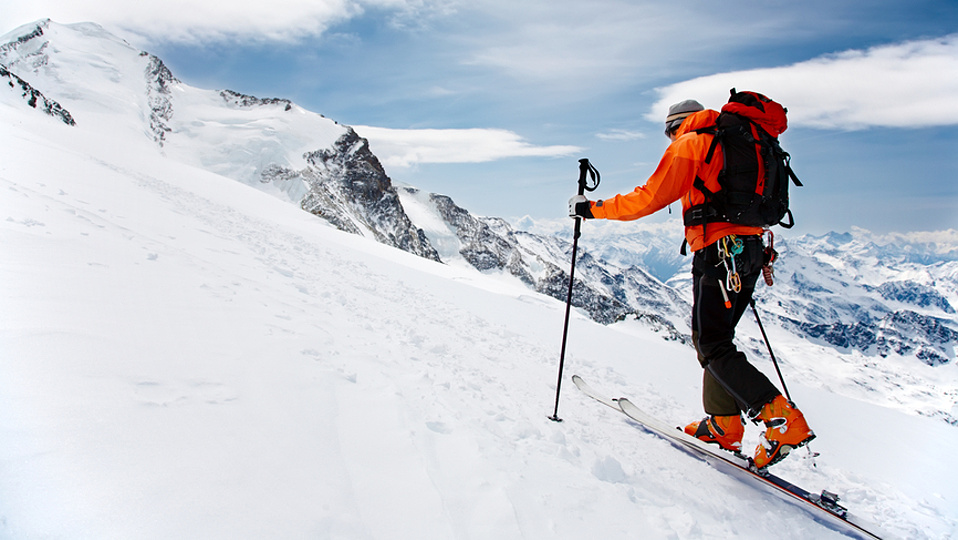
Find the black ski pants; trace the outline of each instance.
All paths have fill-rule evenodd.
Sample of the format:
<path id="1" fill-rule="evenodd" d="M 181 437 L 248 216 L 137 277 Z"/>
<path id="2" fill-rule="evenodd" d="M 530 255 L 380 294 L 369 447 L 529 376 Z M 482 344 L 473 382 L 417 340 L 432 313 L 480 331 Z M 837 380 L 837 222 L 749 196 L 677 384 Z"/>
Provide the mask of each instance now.
<path id="1" fill-rule="evenodd" d="M 745 354 L 737 349 L 734 343 L 735 328 L 749 304 L 764 263 L 764 249 L 761 236 L 738 236 L 743 242 L 743 252 L 735 256 L 735 266 L 741 278 L 741 288 L 739 292 L 725 290 L 728 268 L 720 255 L 721 241 L 695 252 L 693 259 L 693 305 L 692 322 L 693 340 L 698 354 L 698 358 L 704 369 L 703 390 L 703 403 L 706 414 L 721 416 L 737 415 L 743 412 L 754 418 L 760 409 L 780 393 L 763 373 L 750 364 Z M 726 307 L 726 297 L 730 303 L 730 307 Z"/>

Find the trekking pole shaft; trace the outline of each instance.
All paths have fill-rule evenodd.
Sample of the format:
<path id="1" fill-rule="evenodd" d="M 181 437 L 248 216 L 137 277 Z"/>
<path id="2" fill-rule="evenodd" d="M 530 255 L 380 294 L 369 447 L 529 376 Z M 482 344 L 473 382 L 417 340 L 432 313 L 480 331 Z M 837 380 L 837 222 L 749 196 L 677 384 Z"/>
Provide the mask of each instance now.
<path id="1" fill-rule="evenodd" d="M 759 317 L 754 299 L 750 299 L 750 305 L 766 345 L 776 371 L 780 380 L 786 398 L 791 402 L 791 398 L 778 363 L 776 358 L 772 350 L 770 343 L 763 325 Z"/>
<path id="2" fill-rule="evenodd" d="M 556 388 L 555 405 L 553 415 L 548 418 L 556 422 L 562 422 L 558 416 L 558 411 L 565 355 L 566 349 L 574 286 L 574 277 L 578 242 L 581 232 L 581 218 L 576 218 L 575 221 L 572 250 L 572 258 L 563 330 Z M 580 167 L 580 176 L 578 182 L 578 195 L 583 195 L 587 187 L 587 176 L 592 168 L 587 158 L 579 159 Z"/>
<path id="3" fill-rule="evenodd" d="M 572 251 L 572 265 L 570 271 L 570 276 L 563 329 L 557 380 L 556 387 L 556 395 L 554 412 L 550 419 L 554 421 L 562 421 L 557 417 L 560 396 L 565 354 L 566 350 L 569 324 L 574 286 L 574 275 L 578 238 L 580 234 L 580 220 L 576 219 Z"/>

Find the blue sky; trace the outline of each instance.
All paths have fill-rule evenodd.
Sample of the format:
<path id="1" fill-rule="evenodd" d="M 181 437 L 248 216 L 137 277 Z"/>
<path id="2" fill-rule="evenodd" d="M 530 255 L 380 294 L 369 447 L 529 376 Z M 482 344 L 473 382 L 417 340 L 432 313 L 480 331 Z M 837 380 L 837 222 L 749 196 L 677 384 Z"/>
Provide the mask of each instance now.
<path id="1" fill-rule="evenodd" d="M 494 0 L 274 0 L 270 2 L 190 0 L 87 0 L 37 0 L 28 4 L 0 0 L 0 32 L 46 16 L 62 23 L 94 21 L 122 35 L 136 45 L 161 57 L 180 80 L 197 87 L 234 90 L 263 97 L 283 97 L 355 128 L 369 140 L 394 180 L 448 195 L 476 214 L 509 217 L 560 218 L 575 187 L 578 158 L 589 157 L 603 174 L 597 197 L 610 196 L 644 183 L 667 144 L 660 120 L 669 103 L 690 97 L 719 109 L 731 86 L 764 92 L 789 107 L 791 126 L 781 139 L 806 187 L 792 194 L 798 232 L 820 233 L 861 227 L 882 233 L 958 228 L 958 3 L 953 0 L 860 1 L 756 1 Z M 649 221 L 669 219 L 664 212 Z"/>

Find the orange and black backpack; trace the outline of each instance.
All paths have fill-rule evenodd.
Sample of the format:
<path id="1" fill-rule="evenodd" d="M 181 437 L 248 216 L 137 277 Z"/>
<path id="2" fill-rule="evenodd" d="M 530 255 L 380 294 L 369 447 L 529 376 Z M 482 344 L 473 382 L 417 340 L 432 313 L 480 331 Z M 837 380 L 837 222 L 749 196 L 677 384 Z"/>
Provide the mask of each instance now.
<path id="1" fill-rule="evenodd" d="M 803 186 L 790 167 L 790 155 L 779 146 L 778 137 L 787 127 L 786 109 L 776 102 L 757 92 L 738 92 L 733 88 L 728 102 L 717 117 L 715 125 L 695 130 L 695 132 L 713 134 L 713 140 L 704 161 L 709 164 L 717 146 L 721 145 L 724 157 L 724 166 L 718 177 L 720 189 L 714 192 L 707 189 L 702 179 L 697 177 L 692 185 L 705 195 L 705 202 L 690 208 L 683 214 L 685 226 L 705 225 L 709 223 L 721 222 L 760 227 L 776 225 L 790 228 L 795 224 L 789 206 L 788 188 L 790 179 L 797 186 Z"/>

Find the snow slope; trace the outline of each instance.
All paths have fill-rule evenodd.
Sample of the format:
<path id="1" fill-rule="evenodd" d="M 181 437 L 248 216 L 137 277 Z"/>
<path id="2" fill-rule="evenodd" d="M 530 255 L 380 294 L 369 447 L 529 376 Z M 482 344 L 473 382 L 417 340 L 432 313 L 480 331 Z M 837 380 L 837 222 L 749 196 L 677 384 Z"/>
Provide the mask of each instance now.
<path id="1" fill-rule="evenodd" d="M 699 416 L 699 369 L 689 349 L 628 323 L 606 328 L 574 314 L 558 424 L 550 421 L 564 304 L 470 269 L 442 265 L 339 231 L 288 203 L 214 173 L 161 156 L 152 141 L 82 122 L 73 128 L 18 104 L 0 100 L 0 246 L 0 538 L 326 538 L 335 539 L 678 538 L 833 538 L 841 537 L 784 503 L 712 469 L 577 393 L 567 378 L 574 372 L 676 424 Z M 958 475 L 952 461 L 958 449 L 958 430 L 948 425 L 798 384 L 791 388 L 819 435 L 817 464 L 797 454 L 777 467 L 779 474 L 813 490 L 837 490 L 851 508 L 905 538 L 948 538 L 958 534 Z M 758 429 L 749 427 L 747 443 L 756 444 Z"/>
<path id="2" fill-rule="evenodd" d="M 303 182 L 284 180 L 282 175 L 307 168 L 305 153 L 331 147 L 349 128 L 282 99 L 260 99 L 227 90 L 217 91 L 196 88 L 178 81 L 159 58 L 137 49 L 94 23 L 62 24 L 46 20 L 22 26 L 0 36 L 0 62 L 49 97 L 53 95 L 58 103 L 81 118 L 79 123 L 95 132 L 110 133 L 121 139 L 152 138 L 167 157 L 255 186 L 299 205 L 307 189 Z M 23 100 L 3 90 L 0 94 L 8 103 Z M 42 32 L 32 39 L 21 40 L 32 32 Z"/>
<path id="3" fill-rule="evenodd" d="M 476 218 L 446 197 L 406 189 L 394 190 L 380 163 L 354 131 L 283 99 L 260 99 L 234 92 L 197 89 L 175 79 L 159 58 L 136 49 L 93 23 L 64 25 L 41 20 L 0 36 L 0 63 L 17 72 L 0 75 L 0 99 L 22 109 L 37 95 L 22 93 L 29 88 L 54 104 L 42 106 L 53 115 L 61 105 L 81 136 L 111 142 L 119 153 L 130 140 L 153 140 L 153 151 L 182 163 L 237 180 L 300 205 L 337 226 L 454 266 L 474 267 L 527 283 L 531 289 L 565 300 L 569 247 L 554 235 L 536 236 L 513 231 L 499 218 Z M 851 397 L 958 425 L 958 366 L 955 362 L 958 318 L 951 306 L 957 297 L 955 248 L 941 253 L 910 241 L 871 243 L 846 235 L 779 239 L 781 254 L 776 288 L 761 288 L 758 297 L 779 356 L 794 379 Z M 688 260 L 678 255 L 680 224 L 589 223 L 584 228 L 576 274 L 584 283 L 573 299 L 595 319 L 607 323 L 634 312 L 665 336 L 688 343 Z M 754 326 L 742 325 L 738 335 L 753 353 L 763 357 L 765 346 Z M 566 218 L 556 230 L 568 237 L 571 227 Z M 674 287 L 670 288 L 648 275 L 647 268 Z"/>

